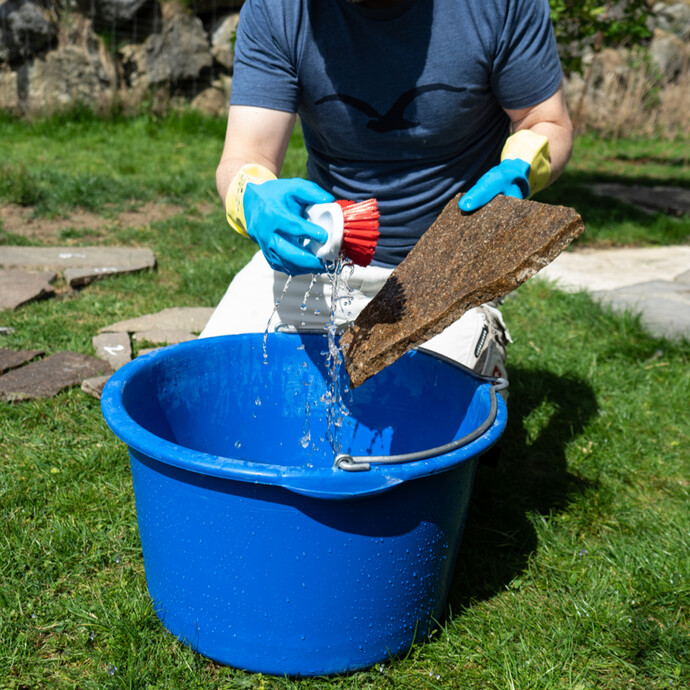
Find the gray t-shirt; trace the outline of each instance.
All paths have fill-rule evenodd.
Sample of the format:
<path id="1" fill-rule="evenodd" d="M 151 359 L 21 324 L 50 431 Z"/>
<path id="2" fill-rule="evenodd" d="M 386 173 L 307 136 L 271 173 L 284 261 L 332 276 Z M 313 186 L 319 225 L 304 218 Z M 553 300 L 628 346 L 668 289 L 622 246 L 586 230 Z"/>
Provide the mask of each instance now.
<path id="1" fill-rule="evenodd" d="M 299 113 L 307 148 L 309 177 L 339 198 L 358 200 L 376 196 L 381 210 L 381 234 L 374 264 L 394 267 L 402 260 L 455 194 L 466 190 L 485 172 L 499 161 L 501 148 L 510 132 L 510 121 L 503 108 L 517 109 L 536 105 L 554 94 L 563 79 L 546 0 L 403 0 L 392 9 L 372 10 L 341 0 L 246 0 L 237 33 L 231 103 Z"/>

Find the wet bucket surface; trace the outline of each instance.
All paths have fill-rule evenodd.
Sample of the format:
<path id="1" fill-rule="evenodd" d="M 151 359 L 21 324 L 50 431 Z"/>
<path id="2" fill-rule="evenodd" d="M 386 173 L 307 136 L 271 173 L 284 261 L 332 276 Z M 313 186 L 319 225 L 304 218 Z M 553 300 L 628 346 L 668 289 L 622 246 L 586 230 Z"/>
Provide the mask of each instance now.
<path id="1" fill-rule="evenodd" d="M 279 675 L 320 675 L 359 670 L 407 651 L 413 642 L 427 635 L 442 615 L 462 533 L 478 456 L 498 440 L 506 424 L 506 408 L 499 395 L 495 421 L 479 438 L 452 452 L 416 462 L 372 466 L 368 471 L 350 472 L 334 466 L 334 452 L 325 438 L 328 376 L 325 367 L 326 337 L 313 335 L 270 334 L 267 343 L 268 365 L 263 361 L 263 333 L 198 340 L 166 348 L 131 362 L 112 376 L 102 395 L 103 414 L 114 433 L 128 445 L 147 583 L 158 616 L 169 631 L 204 655 L 230 666 Z M 473 431 L 486 419 L 490 406 L 489 384 L 461 368 L 421 351 L 411 352 L 343 398 L 350 413 L 342 425 L 342 451 L 357 456 L 409 453 L 444 445 Z"/>

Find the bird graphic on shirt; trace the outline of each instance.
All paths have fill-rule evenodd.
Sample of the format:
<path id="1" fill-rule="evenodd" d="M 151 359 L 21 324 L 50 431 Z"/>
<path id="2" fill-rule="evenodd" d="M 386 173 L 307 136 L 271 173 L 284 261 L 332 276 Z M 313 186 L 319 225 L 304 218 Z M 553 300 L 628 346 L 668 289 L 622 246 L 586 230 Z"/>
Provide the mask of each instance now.
<path id="1" fill-rule="evenodd" d="M 409 129 L 420 124 L 404 118 L 404 110 L 419 96 L 430 91 L 442 90 L 456 92 L 466 91 L 466 87 L 456 87 L 441 83 L 432 83 L 414 87 L 402 93 L 386 113 L 380 113 L 370 104 L 356 97 L 345 94 L 336 93 L 320 98 L 314 105 L 320 105 L 327 102 L 340 101 L 358 110 L 371 118 L 367 124 L 367 127 L 377 132 L 383 133 L 398 130 Z"/>

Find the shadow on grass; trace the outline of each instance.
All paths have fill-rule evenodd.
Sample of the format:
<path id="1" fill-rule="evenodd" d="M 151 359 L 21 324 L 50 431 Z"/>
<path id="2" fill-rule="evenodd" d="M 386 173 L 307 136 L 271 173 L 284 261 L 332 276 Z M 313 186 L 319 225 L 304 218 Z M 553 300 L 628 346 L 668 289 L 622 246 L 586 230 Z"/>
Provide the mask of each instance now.
<path id="1" fill-rule="evenodd" d="M 496 467 L 482 461 L 478 469 L 463 539 L 458 556 L 449 598 L 450 610 L 456 614 L 474 602 L 485 600 L 504 590 L 509 583 L 525 569 L 530 556 L 537 548 L 537 537 L 528 516 L 532 513 L 547 514 L 564 509 L 572 496 L 589 488 L 592 483 L 567 471 L 565 446 L 580 434 L 589 420 L 597 414 L 598 406 L 593 390 L 585 381 L 575 378 L 558 376 L 548 371 L 517 368 L 509 368 L 510 389 L 508 425 L 498 446 L 500 453 Z"/>

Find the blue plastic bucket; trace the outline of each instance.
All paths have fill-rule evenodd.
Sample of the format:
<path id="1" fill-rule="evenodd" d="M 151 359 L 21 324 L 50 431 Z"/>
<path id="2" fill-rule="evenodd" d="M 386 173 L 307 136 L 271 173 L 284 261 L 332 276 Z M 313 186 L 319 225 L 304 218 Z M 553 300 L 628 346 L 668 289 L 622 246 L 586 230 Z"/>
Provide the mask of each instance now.
<path id="1" fill-rule="evenodd" d="M 272 333 L 267 339 L 265 365 L 262 333 L 197 340 L 166 348 L 134 360 L 114 374 L 102 393 L 102 411 L 113 432 L 128 445 L 147 583 L 157 614 L 168 630 L 201 653 L 221 663 L 253 671 L 282 675 L 320 675 L 359 670 L 404 652 L 430 632 L 442 615 L 462 533 L 478 456 L 498 440 L 506 424 L 506 407 L 487 382 L 461 367 L 421 351 L 409 353 L 353 391 L 342 394 L 349 413 L 343 422 L 340 442 L 347 461 L 338 464 L 327 440 L 325 336 Z M 431 458 L 412 460 L 412 454 L 435 448 Z M 471 434 L 455 449 L 447 444 Z M 383 456 L 382 462 L 363 462 L 373 456 Z"/>

